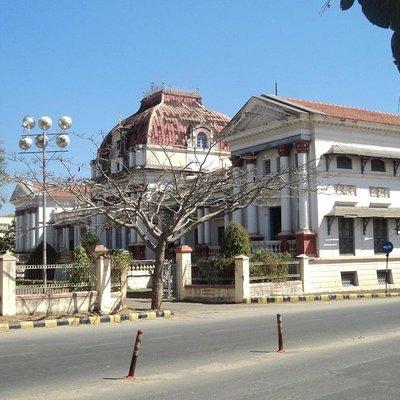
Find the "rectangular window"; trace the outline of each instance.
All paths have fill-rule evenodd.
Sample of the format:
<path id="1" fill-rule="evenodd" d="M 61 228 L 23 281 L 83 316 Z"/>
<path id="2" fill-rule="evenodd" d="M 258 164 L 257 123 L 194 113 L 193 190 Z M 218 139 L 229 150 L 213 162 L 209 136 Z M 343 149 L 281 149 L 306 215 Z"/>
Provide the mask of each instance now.
<path id="1" fill-rule="evenodd" d="M 277 157 L 276 160 L 276 171 L 279 172 L 281 171 L 280 162 L 280 157 Z"/>
<path id="2" fill-rule="evenodd" d="M 339 232 L 339 254 L 348 254 L 355 255 L 354 234 L 354 219 L 350 218 L 338 218 Z"/>
<path id="3" fill-rule="evenodd" d="M 265 175 L 269 175 L 271 172 L 271 161 L 272 160 L 268 159 L 264 161 L 264 171 Z"/>
<path id="4" fill-rule="evenodd" d="M 382 244 L 388 240 L 387 220 L 383 218 L 374 218 L 373 221 L 373 225 L 374 245 L 374 249 L 375 253 L 383 253 L 382 246 Z"/>
<path id="5" fill-rule="evenodd" d="M 347 287 L 350 286 L 358 286 L 357 277 L 357 273 L 352 271 L 350 272 L 346 272 L 341 272 L 341 277 L 342 285 Z"/>
<path id="6" fill-rule="evenodd" d="M 385 271 L 387 270 L 377 270 L 377 276 L 378 284 L 387 284 L 385 283 L 392 284 L 393 282 L 392 272 L 391 270 Z"/>

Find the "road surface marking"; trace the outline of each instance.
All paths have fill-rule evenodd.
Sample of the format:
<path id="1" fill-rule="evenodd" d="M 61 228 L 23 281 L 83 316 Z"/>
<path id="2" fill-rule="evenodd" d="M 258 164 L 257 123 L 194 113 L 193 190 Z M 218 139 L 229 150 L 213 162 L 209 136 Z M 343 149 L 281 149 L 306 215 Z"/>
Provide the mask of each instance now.
<path id="1" fill-rule="evenodd" d="M 311 322 L 324 320 L 324 318 L 313 318 L 315 319 L 310 319 L 303 322 Z"/>
<path id="2" fill-rule="evenodd" d="M 145 340 L 145 338 L 143 338 L 143 341 L 153 341 L 158 340 L 172 338 L 181 337 L 184 335 L 180 335 L 181 334 L 177 335 L 173 335 L 160 337 L 152 338 Z"/>
<path id="3" fill-rule="evenodd" d="M 121 341 L 117 342 L 106 342 L 101 344 L 85 345 L 79 347 L 77 347 L 81 349 L 88 348 L 104 347 L 110 345 L 121 344 Z"/>
<path id="4" fill-rule="evenodd" d="M 38 352 L 26 352 L 22 353 L 15 353 L 4 355 L 0 355 L 0 358 L 9 357 L 21 356 L 28 355 L 38 354 Z"/>

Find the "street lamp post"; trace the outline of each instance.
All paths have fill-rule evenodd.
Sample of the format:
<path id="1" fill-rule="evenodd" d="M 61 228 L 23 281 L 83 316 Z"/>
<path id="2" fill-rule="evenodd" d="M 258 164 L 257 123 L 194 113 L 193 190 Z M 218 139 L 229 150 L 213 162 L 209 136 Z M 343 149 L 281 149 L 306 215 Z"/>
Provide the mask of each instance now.
<path id="1" fill-rule="evenodd" d="M 19 141 L 19 146 L 22 151 L 20 154 L 33 154 L 39 157 L 41 162 L 42 178 L 42 204 L 43 256 L 43 270 L 44 292 L 47 293 L 47 224 L 46 215 L 47 217 L 46 172 L 47 162 L 51 160 L 46 158 L 47 153 L 53 156 L 56 153 L 68 151 L 66 149 L 71 141 L 66 131 L 72 126 L 72 119 L 66 115 L 58 119 L 58 125 L 61 131 L 52 134 L 48 132 L 52 125 L 52 119 L 46 115 L 39 118 L 38 123 L 41 133 L 35 136 L 34 142 L 38 150 L 36 151 L 27 151 L 31 148 L 33 141 L 30 132 L 35 126 L 35 121 L 33 117 L 29 116 L 24 116 L 22 124 L 23 134 Z M 47 150 L 48 146 L 54 139 L 59 150 Z"/>

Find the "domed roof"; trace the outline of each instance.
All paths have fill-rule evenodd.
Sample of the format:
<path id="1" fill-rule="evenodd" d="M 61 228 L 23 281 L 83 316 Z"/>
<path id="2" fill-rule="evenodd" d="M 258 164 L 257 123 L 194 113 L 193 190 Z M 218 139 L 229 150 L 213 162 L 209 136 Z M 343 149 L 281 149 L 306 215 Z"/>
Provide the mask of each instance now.
<path id="1" fill-rule="evenodd" d="M 134 114 L 125 119 L 112 129 L 103 142 L 102 147 L 106 144 L 110 144 L 113 133 L 117 131 L 125 132 L 124 139 L 126 150 L 138 144 L 150 144 L 187 148 L 187 141 L 193 128 L 200 126 L 208 127 L 217 135 L 225 126 L 229 122 L 230 118 L 220 113 L 205 108 L 202 104 L 202 98 L 199 92 L 174 89 L 172 88 L 163 87 L 156 88 L 144 96 L 141 101 L 141 105 L 138 111 Z M 227 150 L 227 145 L 221 144 L 220 149 Z"/>

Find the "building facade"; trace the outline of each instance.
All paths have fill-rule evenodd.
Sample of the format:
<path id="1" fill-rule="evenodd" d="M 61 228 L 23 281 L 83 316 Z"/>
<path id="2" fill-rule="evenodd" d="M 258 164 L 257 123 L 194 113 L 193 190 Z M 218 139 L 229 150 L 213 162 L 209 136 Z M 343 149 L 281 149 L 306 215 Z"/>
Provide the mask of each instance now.
<path id="1" fill-rule="evenodd" d="M 99 148 L 97 159 L 92 162 L 92 179 L 101 179 L 102 174 L 106 174 L 114 180 L 123 182 L 127 172 L 135 177 L 135 182 L 145 184 L 157 181 L 160 174 L 166 174 L 170 168 L 178 170 L 192 164 L 198 164 L 201 159 L 206 159 L 205 169 L 212 170 L 230 164 L 228 147 L 218 139 L 218 135 L 230 119 L 226 116 L 203 106 L 201 95 L 197 92 L 167 87 L 155 87 L 143 97 L 138 111 L 122 121 L 110 131 Z M 136 259 L 152 258 L 153 254 L 145 245 L 135 230 L 107 224 L 105 217 L 99 215 L 93 220 L 92 229 L 108 249 L 129 249 Z M 224 226 L 224 218 L 219 218 L 204 223 L 195 231 L 188 233 L 182 242 L 193 246 L 209 248 L 218 244 L 222 237 Z M 199 215 L 209 212 L 207 207 L 203 207 L 198 210 Z"/>
<path id="2" fill-rule="evenodd" d="M 14 190 L 10 200 L 15 207 L 15 220 L 16 224 L 15 243 L 15 253 L 19 255 L 20 261 L 25 261 L 29 255 L 39 244 L 43 239 L 43 218 L 42 195 L 42 187 L 35 183 L 27 183 L 25 184 L 18 184 Z M 47 233 L 47 243 L 53 247 L 59 252 L 64 253 L 72 252 L 79 243 L 82 231 L 86 231 L 84 226 L 77 226 L 67 222 L 60 224 L 55 224 L 55 216 L 60 213 L 65 209 L 72 209 L 75 204 L 75 197 L 69 193 L 50 187 L 48 189 L 46 213 Z"/>
<path id="3" fill-rule="evenodd" d="M 253 205 L 244 210 L 234 213 L 233 219 L 244 224 L 252 236 L 267 240 L 277 240 L 282 250 L 289 250 L 311 257 L 312 277 L 307 291 L 351 290 L 355 286 L 380 288 L 385 278 L 390 285 L 400 285 L 400 181 L 398 168 L 400 163 L 400 116 L 392 114 L 304 100 L 296 100 L 273 96 L 262 95 L 252 97 L 234 117 L 224 130 L 227 142 L 239 168 L 253 170 L 255 174 L 272 174 L 292 166 L 299 168 L 298 174 L 305 174 L 297 187 L 288 187 L 281 191 L 274 204 L 266 208 Z M 381 245 L 388 239 L 394 244 L 388 276 L 385 271 L 385 257 Z M 290 182 L 291 177 L 289 173 L 282 177 Z"/>

